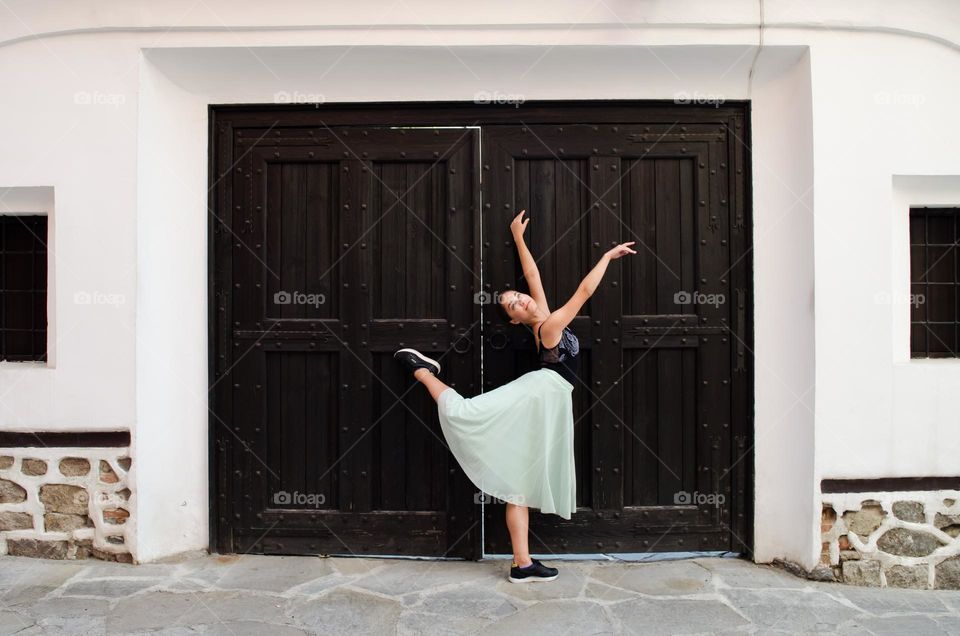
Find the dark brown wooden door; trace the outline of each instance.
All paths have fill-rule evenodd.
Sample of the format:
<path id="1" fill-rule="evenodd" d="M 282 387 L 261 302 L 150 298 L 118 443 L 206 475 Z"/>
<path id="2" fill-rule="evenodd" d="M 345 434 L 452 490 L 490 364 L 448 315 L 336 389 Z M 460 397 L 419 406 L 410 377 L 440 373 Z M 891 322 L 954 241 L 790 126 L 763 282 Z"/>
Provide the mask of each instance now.
<path id="1" fill-rule="evenodd" d="M 479 306 L 473 303 L 473 287 L 479 288 L 479 266 L 474 247 L 479 189 L 475 167 L 478 146 L 476 130 L 428 130 L 365 126 L 290 125 L 281 119 L 245 125 L 225 119 L 217 130 L 217 218 L 214 223 L 217 357 L 214 370 L 218 548 L 225 552 L 383 554 L 477 557 L 481 520 L 471 486 L 447 448 L 431 398 L 391 357 L 398 346 L 410 346 L 441 359 L 446 380 L 467 395 L 479 391 Z"/>
<path id="2" fill-rule="evenodd" d="M 477 493 L 446 447 L 432 399 L 390 359 L 397 345 L 412 346 L 441 359 L 445 379 L 467 397 L 498 386 L 537 366 L 532 333 L 500 323 L 474 294 L 524 286 L 507 224 L 520 208 L 529 210 L 528 243 L 537 258 L 552 308 L 566 300 L 606 248 L 632 239 L 639 254 L 616 261 L 573 325 L 582 345 L 583 372 L 574 394 L 578 510 L 571 521 L 531 511 L 531 551 L 542 553 L 750 550 L 752 355 L 748 104 L 731 102 L 718 108 L 642 102 L 528 102 L 519 106 L 463 103 L 294 106 L 219 106 L 211 109 L 210 276 L 212 545 L 221 552 L 393 554 L 479 558 L 482 553 L 511 553 L 500 502 L 478 505 Z"/>
<path id="3" fill-rule="evenodd" d="M 749 235 L 745 211 L 745 159 L 742 111 L 687 114 L 681 108 L 627 121 L 486 126 L 483 131 L 484 267 L 489 292 L 519 287 L 526 292 L 507 224 L 520 208 L 530 212 L 527 241 L 539 266 L 551 309 L 563 304 L 606 249 L 631 239 L 638 254 L 612 263 L 600 287 L 572 324 L 582 346 L 583 372 L 574 394 L 578 510 L 571 520 L 531 512 L 531 551 L 540 553 L 717 550 L 747 551 L 745 438 L 750 427 L 748 349 Z M 534 342 L 529 329 L 486 318 L 484 385 L 489 389 L 537 367 Z M 502 504 L 486 507 L 486 552 L 511 553 Z"/>

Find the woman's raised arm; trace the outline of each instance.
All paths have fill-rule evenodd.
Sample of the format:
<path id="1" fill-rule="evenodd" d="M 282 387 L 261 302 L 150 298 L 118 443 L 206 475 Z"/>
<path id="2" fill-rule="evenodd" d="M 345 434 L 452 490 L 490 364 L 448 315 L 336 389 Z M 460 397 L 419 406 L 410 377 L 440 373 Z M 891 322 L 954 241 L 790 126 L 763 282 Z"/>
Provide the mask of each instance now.
<path id="1" fill-rule="evenodd" d="M 630 246 L 636 242 L 632 241 L 616 246 L 603 255 L 599 261 L 581 282 L 576 291 L 566 303 L 551 314 L 541 325 L 540 340 L 541 347 L 550 348 L 559 343 L 563 329 L 568 326 L 576 316 L 581 308 L 592 295 L 600 283 L 610 261 L 615 260 L 627 254 L 637 254 Z"/>
<path id="2" fill-rule="evenodd" d="M 525 210 L 522 210 L 511 222 L 510 227 L 519 255 L 524 278 L 527 282 L 530 291 L 530 295 L 541 308 L 549 314 L 550 311 L 537 265 L 525 243 L 523 235 L 529 218 L 522 220 Z"/>

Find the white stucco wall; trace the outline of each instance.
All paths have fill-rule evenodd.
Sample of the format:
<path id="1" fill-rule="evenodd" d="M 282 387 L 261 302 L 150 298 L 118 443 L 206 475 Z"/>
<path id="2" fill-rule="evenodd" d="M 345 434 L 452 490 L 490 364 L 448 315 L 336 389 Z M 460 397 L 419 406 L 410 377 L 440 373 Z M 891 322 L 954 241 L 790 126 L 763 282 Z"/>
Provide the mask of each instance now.
<path id="1" fill-rule="evenodd" d="M 903 225 L 894 175 L 958 175 L 960 131 L 950 110 L 958 101 L 960 18 L 955 3 L 927 1 L 904 7 L 887 3 L 765 2 L 761 53 L 760 5 L 752 0 L 724 3 L 721 15 L 715 3 L 622 2 L 500 2 L 236 3 L 207 2 L 14 2 L 0 6 L 0 80 L 6 88 L 0 116 L 0 187 L 54 186 L 56 217 L 54 367 L 0 365 L 0 427 L 7 429 L 132 428 L 138 492 L 136 556 L 145 561 L 207 545 L 206 211 L 207 103 L 272 102 L 276 93 L 319 95 L 326 101 L 472 100 L 479 90 L 521 94 L 527 99 L 673 98 L 679 93 L 752 99 L 756 373 L 756 561 L 784 557 L 811 567 L 819 554 L 819 478 L 959 474 L 957 361 L 919 362 L 902 358 L 905 333 L 894 306 L 875 303 L 876 294 L 903 285 Z M 122 304 L 77 305 L 73 294 L 82 290 L 116 294 Z M 912 196 L 923 198 L 924 181 L 910 181 Z"/>
<path id="2" fill-rule="evenodd" d="M 815 126 L 829 134 L 815 135 L 815 170 L 818 176 L 814 199 L 817 282 L 817 473 L 826 477 L 955 476 L 960 474 L 960 394 L 954 389 L 960 379 L 960 360 L 909 360 L 909 324 L 901 322 L 894 333 L 895 316 L 908 315 L 909 265 L 908 204 L 894 207 L 892 184 L 895 176 L 960 175 L 960 125 L 956 120 L 960 86 L 960 51 L 930 41 L 914 41 L 903 47 L 883 46 L 889 35 L 863 34 L 824 42 L 814 50 L 814 68 L 841 64 L 843 72 L 823 73 L 813 85 Z M 910 202 L 922 203 L 927 197 L 915 187 Z"/>

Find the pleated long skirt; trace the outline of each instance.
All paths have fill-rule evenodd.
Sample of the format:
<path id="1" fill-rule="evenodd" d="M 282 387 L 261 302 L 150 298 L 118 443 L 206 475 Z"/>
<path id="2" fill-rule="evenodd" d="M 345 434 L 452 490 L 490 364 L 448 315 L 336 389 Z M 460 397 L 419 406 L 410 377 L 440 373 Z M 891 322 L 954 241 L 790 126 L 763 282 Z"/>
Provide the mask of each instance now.
<path id="1" fill-rule="evenodd" d="M 451 387 L 440 394 L 438 401 L 439 422 L 449 447 L 467 476 L 479 490 L 503 501 L 526 506 L 569 519 L 576 508 L 576 483 L 572 399 L 573 386 L 559 374 L 548 368 L 529 372 L 506 384 L 471 398 L 465 398 Z"/>

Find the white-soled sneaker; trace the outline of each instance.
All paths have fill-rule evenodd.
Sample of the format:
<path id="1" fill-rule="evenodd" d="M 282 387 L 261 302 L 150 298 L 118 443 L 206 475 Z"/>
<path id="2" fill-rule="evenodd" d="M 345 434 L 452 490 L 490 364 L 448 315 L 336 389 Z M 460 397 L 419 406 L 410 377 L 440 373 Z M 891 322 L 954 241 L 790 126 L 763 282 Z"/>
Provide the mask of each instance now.
<path id="1" fill-rule="evenodd" d="M 427 357 L 416 350 L 411 348 L 398 349 L 394 354 L 394 358 L 403 364 L 411 373 L 420 368 L 426 368 L 435 376 L 439 375 L 440 369 L 440 365 L 437 361 Z"/>
<path id="2" fill-rule="evenodd" d="M 555 580 L 558 576 L 558 569 L 546 566 L 536 559 L 532 559 L 532 563 L 527 567 L 523 568 L 513 565 L 510 570 L 509 581 L 513 583 L 542 582 Z"/>

